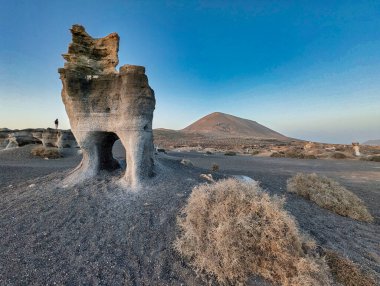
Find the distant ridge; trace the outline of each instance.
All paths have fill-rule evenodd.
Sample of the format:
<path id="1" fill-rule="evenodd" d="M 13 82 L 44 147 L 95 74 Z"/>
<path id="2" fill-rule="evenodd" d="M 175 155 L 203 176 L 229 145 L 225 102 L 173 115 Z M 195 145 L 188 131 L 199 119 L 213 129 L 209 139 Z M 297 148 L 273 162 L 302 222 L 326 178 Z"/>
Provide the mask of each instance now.
<path id="1" fill-rule="evenodd" d="M 369 140 L 362 143 L 362 145 L 367 145 L 376 146 L 380 146 L 380 139 L 377 139 L 373 140 Z"/>
<path id="2" fill-rule="evenodd" d="M 180 131 L 182 132 L 204 134 L 212 137 L 227 138 L 245 138 L 268 139 L 288 140 L 289 138 L 256 122 L 251 120 L 246 119 L 223 113 L 219 112 L 215 112 L 203 117 Z"/>

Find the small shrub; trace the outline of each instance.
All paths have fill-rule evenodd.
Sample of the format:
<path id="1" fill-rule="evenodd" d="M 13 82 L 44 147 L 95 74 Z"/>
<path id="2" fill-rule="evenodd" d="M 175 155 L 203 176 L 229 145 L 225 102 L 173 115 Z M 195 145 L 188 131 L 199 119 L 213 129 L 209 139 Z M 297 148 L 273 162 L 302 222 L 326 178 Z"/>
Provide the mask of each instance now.
<path id="1" fill-rule="evenodd" d="M 330 285 L 325 261 L 317 256 L 315 249 L 315 243 L 310 243 L 299 231 L 294 220 L 283 208 L 284 200 L 277 197 L 271 197 L 259 188 L 258 184 L 246 183 L 232 179 L 227 179 L 211 184 L 203 184 L 194 188 L 186 206 L 182 211 L 178 221 L 181 232 L 174 245 L 176 250 L 181 254 L 190 259 L 190 263 L 199 271 L 213 275 L 222 284 L 232 284 L 245 283 L 249 276 L 258 275 L 274 283 L 284 285 Z"/>
<path id="2" fill-rule="evenodd" d="M 61 158 L 62 156 L 57 148 L 53 148 L 49 147 L 46 148 L 42 146 L 37 146 L 39 147 L 36 147 L 31 150 L 31 154 L 34 156 L 43 157 L 41 158 L 56 159 Z"/>
<path id="3" fill-rule="evenodd" d="M 331 156 L 331 157 L 335 159 L 346 159 L 347 157 L 344 153 L 336 152 Z"/>
<path id="4" fill-rule="evenodd" d="M 372 156 L 368 159 L 371 161 L 376 162 L 380 162 L 380 155 L 376 155 L 378 156 Z"/>
<path id="5" fill-rule="evenodd" d="M 295 151 L 287 151 L 289 152 L 285 152 L 285 156 L 283 157 L 290 158 L 296 158 L 301 159 L 303 158 L 303 154 Z"/>
<path id="6" fill-rule="evenodd" d="M 362 200 L 335 181 L 329 178 L 322 176 L 318 176 L 315 174 L 305 174 L 299 173 L 287 180 L 287 188 L 288 192 L 292 192 L 302 196 L 303 197 L 314 202 L 320 206 L 336 213 L 340 215 L 349 217 L 361 221 L 372 222 L 373 218 L 367 209 Z"/>
<path id="7" fill-rule="evenodd" d="M 236 154 L 237 153 L 232 151 L 228 151 L 224 153 L 224 155 L 229 156 L 235 156 Z"/>
<path id="8" fill-rule="evenodd" d="M 212 155 L 213 153 L 209 151 L 206 151 L 207 156 L 208 155 Z"/>
<path id="9" fill-rule="evenodd" d="M 304 158 L 305 159 L 316 159 L 318 158 L 314 155 L 310 154 L 309 155 L 305 155 Z"/>
<path id="10" fill-rule="evenodd" d="M 259 150 L 255 150 L 251 152 L 251 155 L 255 156 L 253 155 L 257 155 L 261 152 Z"/>
<path id="11" fill-rule="evenodd" d="M 191 167 L 193 166 L 193 164 L 190 160 L 186 159 L 182 159 L 181 161 L 181 165 L 182 164 L 186 166 Z"/>
<path id="12" fill-rule="evenodd" d="M 376 282 L 374 278 L 370 275 L 362 271 L 351 261 L 341 256 L 337 253 L 333 251 L 327 250 L 325 251 L 326 257 L 326 261 L 329 266 L 334 277 L 338 282 L 344 285 L 361 286 L 375 286 Z"/>
<path id="13" fill-rule="evenodd" d="M 285 157 L 285 154 L 277 152 L 273 152 L 270 156 L 271 157 L 277 158 L 281 158 Z"/>
<path id="14" fill-rule="evenodd" d="M 219 171 L 219 165 L 215 163 L 212 165 L 212 171 L 215 172 Z"/>

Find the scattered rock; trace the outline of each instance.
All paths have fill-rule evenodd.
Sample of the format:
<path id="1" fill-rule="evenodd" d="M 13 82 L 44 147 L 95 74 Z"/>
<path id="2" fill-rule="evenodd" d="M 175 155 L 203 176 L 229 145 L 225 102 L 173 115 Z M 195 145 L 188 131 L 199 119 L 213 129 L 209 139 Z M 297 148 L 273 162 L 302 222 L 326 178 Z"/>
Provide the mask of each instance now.
<path id="1" fill-rule="evenodd" d="M 191 167 L 193 166 L 193 164 L 190 160 L 186 159 L 182 159 L 181 161 L 181 165 L 182 164 L 186 166 Z"/>
<path id="2" fill-rule="evenodd" d="M 206 180 L 210 182 L 215 182 L 215 180 L 213 178 L 212 174 L 201 174 L 200 177 L 201 178 Z"/>

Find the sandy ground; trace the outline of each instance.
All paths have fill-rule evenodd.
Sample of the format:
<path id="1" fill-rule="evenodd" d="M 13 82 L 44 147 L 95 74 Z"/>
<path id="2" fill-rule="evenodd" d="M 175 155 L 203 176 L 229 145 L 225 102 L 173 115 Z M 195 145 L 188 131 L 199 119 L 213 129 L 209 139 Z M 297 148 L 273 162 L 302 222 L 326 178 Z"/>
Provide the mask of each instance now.
<path id="1" fill-rule="evenodd" d="M 371 162 L 347 161 L 305 160 L 240 156 L 206 155 L 197 153 L 173 153 L 158 155 L 156 159 L 156 174 L 140 192 L 133 192 L 120 188 L 117 181 L 123 173 L 119 170 L 111 174 L 107 173 L 72 188 L 65 188 L 61 182 L 68 171 L 79 163 L 81 157 L 69 152 L 64 159 L 52 160 L 37 159 L 29 156 L 29 146 L 0 153 L 0 285 L 173 285 L 208 285 L 172 250 L 172 243 L 176 235 L 176 217 L 191 191 L 192 187 L 201 182 L 199 175 L 208 171 L 213 163 L 219 164 L 221 170 L 217 177 L 232 174 L 247 175 L 262 182 L 262 186 L 270 193 L 284 195 L 287 199 L 286 208 L 294 215 L 303 231 L 312 235 L 321 246 L 336 250 L 358 263 L 366 270 L 372 272 L 380 282 L 380 254 L 379 249 L 380 225 L 380 164 Z M 363 223 L 339 216 L 299 197 L 285 192 L 286 179 L 298 171 L 322 173 L 336 178 L 363 199 L 376 219 L 374 224 Z M 178 161 L 183 158 L 190 159 L 194 164 L 195 168 L 183 166 Z"/>

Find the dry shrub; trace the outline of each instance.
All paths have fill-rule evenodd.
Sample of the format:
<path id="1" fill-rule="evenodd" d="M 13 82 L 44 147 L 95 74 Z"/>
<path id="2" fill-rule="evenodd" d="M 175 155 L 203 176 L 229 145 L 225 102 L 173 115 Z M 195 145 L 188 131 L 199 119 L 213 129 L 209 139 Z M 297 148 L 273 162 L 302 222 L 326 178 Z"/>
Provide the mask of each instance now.
<path id="1" fill-rule="evenodd" d="M 273 152 L 270 156 L 270 157 L 279 158 L 284 158 L 285 156 L 286 155 L 282 152 Z"/>
<path id="2" fill-rule="evenodd" d="M 373 218 L 367 209 L 362 200 L 335 181 L 324 176 L 317 176 L 315 173 L 309 174 L 298 173 L 287 181 L 287 190 L 302 196 L 303 197 L 314 202 L 320 206 L 336 213 L 340 215 L 349 217 L 361 221 L 372 222 Z"/>
<path id="3" fill-rule="evenodd" d="M 380 155 L 376 156 L 371 156 L 369 160 L 370 161 L 376 162 L 380 162 Z"/>
<path id="4" fill-rule="evenodd" d="M 43 157 L 41 158 L 57 159 L 62 157 L 62 156 L 57 148 L 47 147 L 40 146 L 36 147 L 31 150 L 31 154 L 34 156 Z"/>
<path id="5" fill-rule="evenodd" d="M 335 159 L 346 159 L 347 157 L 344 153 L 336 152 L 331 156 L 331 157 Z"/>
<path id="6" fill-rule="evenodd" d="M 217 172 L 215 171 L 219 171 L 219 165 L 215 163 L 212 165 L 212 171 Z"/>
<path id="7" fill-rule="evenodd" d="M 317 157 L 315 155 L 311 154 L 306 154 L 308 155 L 304 155 L 304 159 L 317 159 Z"/>
<path id="8" fill-rule="evenodd" d="M 330 281 L 328 277 L 327 266 L 322 258 L 317 257 L 315 250 L 315 244 L 301 235 L 294 220 L 283 208 L 284 200 L 277 197 L 271 197 L 256 184 L 242 182 L 234 179 L 220 180 L 213 184 L 203 184 L 194 188 L 186 206 L 177 221 L 182 232 L 175 242 L 175 249 L 184 256 L 190 259 L 191 264 L 200 272 L 204 272 L 213 276 L 222 284 L 228 284 L 245 283 L 250 276 L 257 275 L 275 283 L 283 285 L 329 285 Z"/>
<path id="9" fill-rule="evenodd" d="M 374 278 L 369 274 L 362 271 L 351 261 L 341 256 L 337 253 L 330 250 L 326 250 L 325 252 L 327 264 L 328 264 L 335 279 L 340 283 L 346 286 L 375 286 L 376 282 Z"/>
<path id="10" fill-rule="evenodd" d="M 284 152 L 283 151 L 277 152 L 273 152 L 270 156 L 270 157 L 279 158 L 288 158 L 305 159 L 316 159 L 318 158 L 314 155 L 310 154 L 304 154 L 304 153 L 292 150 Z"/>

